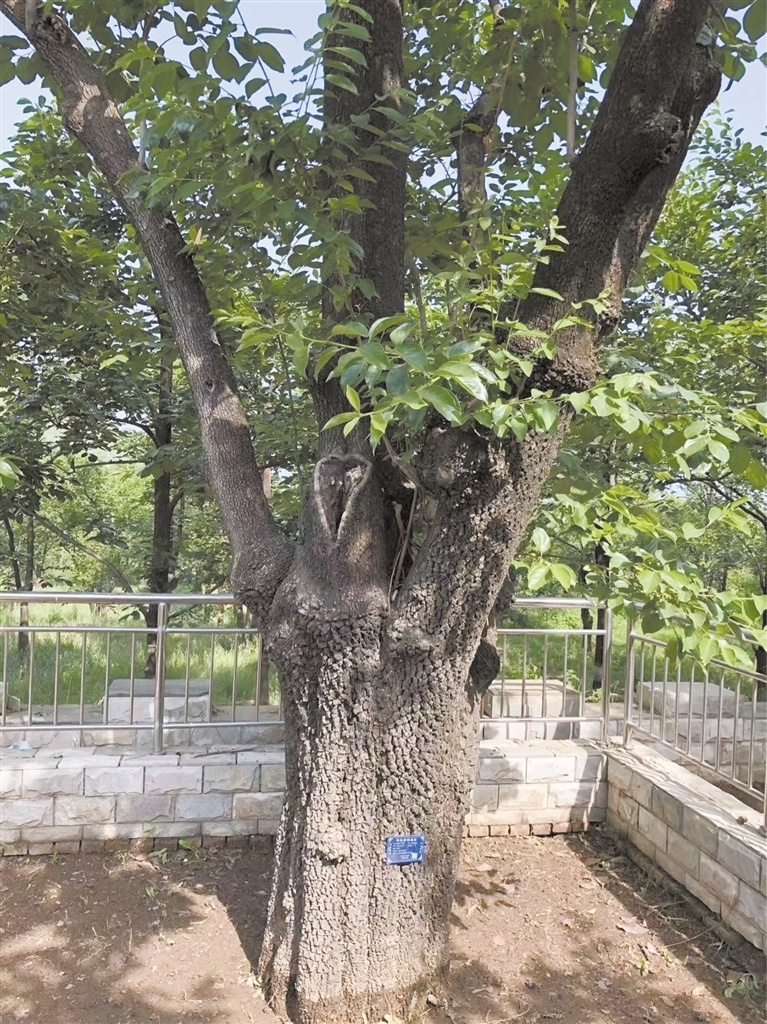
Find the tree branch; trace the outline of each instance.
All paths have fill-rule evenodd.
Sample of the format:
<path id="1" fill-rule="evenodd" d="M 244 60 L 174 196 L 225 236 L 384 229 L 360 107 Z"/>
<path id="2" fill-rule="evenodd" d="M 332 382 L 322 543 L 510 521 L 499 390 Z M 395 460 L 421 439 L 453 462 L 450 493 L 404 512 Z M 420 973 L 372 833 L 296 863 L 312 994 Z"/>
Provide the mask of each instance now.
<path id="1" fill-rule="evenodd" d="M 77 548 L 82 551 L 95 561 L 107 568 L 112 575 L 116 583 L 120 585 L 129 593 L 133 592 L 132 584 L 124 574 L 111 562 L 100 555 L 87 545 L 67 533 L 42 514 L 36 512 L 32 515 L 44 528 L 55 535 L 66 544 Z"/>
<path id="2" fill-rule="evenodd" d="M 588 388 L 597 377 L 596 343 L 616 327 L 626 282 L 651 234 L 687 152 L 693 134 L 706 107 L 715 99 L 722 78 L 709 49 L 695 43 L 708 11 L 708 0 L 642 0 L 629 28 L 605 96 L 586 143 L 577 158 L 556 215 L 570 244 L 560 253 L 552 253 L 549 264 L 538 264 L 533 287 L 554 290 L 562 296 L 563 302 L 532 292 L 523 303 L 518 317 L 529 326 L 547 330 L 577 302 L 594 299 L 607 292 L 609 308 L 597 323 L 598 331 L 575 327 L 559 332 L 555 362 L 540 368 L 532 386 L 563 392 Z"/>
<path id="3" fill-rule="evenodd" d="M 128 219 L 134 224 L 165 306 L 196 402 L 206 468 L 239 564 L 248 568 L 240 583 L 250 591 L 262 590 L 269 604 L 292 556 L 292 545 L 278 531 L 265 498 L 246 417 L 235 386 L 234 377 L 214 328 L 206 292 L 175 220 L 167 210 L 146 208 L 126 189 L 125 176 L 129 173 L 146 175 L 128 131 L 109 92 L 105 79 L 60 14 L 39 8 L 27 29 L 24 0 L 0 0 L 0 9 L 27 36 L 61 90 L 60 108 L 68 131 L 80 140 L 105 178 Z"/>

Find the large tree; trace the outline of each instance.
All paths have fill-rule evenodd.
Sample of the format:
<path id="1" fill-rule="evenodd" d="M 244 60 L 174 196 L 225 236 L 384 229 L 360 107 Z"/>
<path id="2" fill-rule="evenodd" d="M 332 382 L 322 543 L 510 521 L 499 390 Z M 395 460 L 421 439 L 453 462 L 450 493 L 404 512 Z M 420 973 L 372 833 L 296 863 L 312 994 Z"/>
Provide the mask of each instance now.
<path id="1" fill-rule="evenodd" d="M 274 1008 L 305 1024 L 411 1014 L 440 985 L 448 968 L 448 924 L 464 816 L 472 782 L 479 701 L 497 668 L 491 628 L 508 595 L 507 574 L 573 414 L 573 399 L 598 379 L 597 351 L 619 321 L 623 292 L 684 160 L 695 128 L 720 87 L 706 0 L 649 0 L 587 4 L 483 5 L 435 1 L 404 17 L 401 0 L 337 0 L 322 19 L 317 46 L 323 57 L 322 124 L 314 133 L 309 113 L 317 66 L 290 129 L 279 93 L 253 104 L 264 79 L 248 81 L 244 99 L 222 96 L 221 79 L 237 82 L 281 63 L 272 45 L 234 24 L 237 3 L 46 3 L 0 0 L 0 6 L 37 51 L 20 73 L 43 72 L 56 92 L 65 124 L 100 170 L 142 244 L 195 398 L 206 469 L 232 543 L 234 588 L 251 609 L 281 676 L 286 725 L 287 789 L 260 972 Z M 273 254 L 315 286 L 318 308 L 299 324 L 283 312 L 290 299 L 290 274 L 271 285 L 264 248 L 233 260 L 231 274 L 249 269 L 268 300 L 254 299 L 250 344 L 275 337 L 274 366 L 290 339 L 316 415 L 318 459 L 307 485 L 301 533 L 295 541 L 279 528 L 270 510 L 222 324 L 237 323 L 236 311 L 221 316 L 220 281 L 206 275 L 206 238 L 224 234 L 256 242 L 271 220 Z M 540 225 L 549 229 L 531 280 L 498 273 L 512 258 L 509 230 L 527 245 L 532 223 L 511 228 L 516 189 L 503 183 L 514 163 L 527 168 L 525 187 L 539 188 Z M 425 835 L 425 862 L 394 867 L 383 856 L 387 836 Z M 567 135 L 572 167 L 557 201 L 548 151 Z M 170 23 L 191 52 L 186 64 L 154 41 L 153 31 Z M 211 155 L 239 148 L 243 155 L 226 180 L 211 171 Z M 575 155 L 573 115 L 583 84 L 591 86 L 580 106 L 590 131 Z M 434 178 L 445 162 L 457 168 L 457 206 L 444 192 Z M 195 222 L 184 221 L 184 201 L 202 196 Z M 610 79 L 600 104 L 593 89 L 606 64 Z M 445 310 L 434 312 L 439 289 L 449 298 Z M 220 80 L 210 86 L 209 61 Z"/>

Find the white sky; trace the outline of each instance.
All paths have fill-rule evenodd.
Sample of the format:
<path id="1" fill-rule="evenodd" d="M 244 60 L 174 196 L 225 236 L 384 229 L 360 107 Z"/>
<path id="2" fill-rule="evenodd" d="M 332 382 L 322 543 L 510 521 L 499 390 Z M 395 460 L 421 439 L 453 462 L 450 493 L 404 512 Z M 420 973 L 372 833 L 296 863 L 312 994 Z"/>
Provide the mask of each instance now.
<path id="1" fill-rule="evenodd" d="M 324 0 L 241 0 L 240 7 L 250 27 L 290 28 L 293 36 L 283 35 L 268 38 L 283 54 L 288 69 L 302 63 L 305 58 L 303 43 L 317 30 L 317 19 L 326 7 Z M 758 61 L 748 66 L 745 76 L 720 95 L 719 104 L 722 111 L 732 110 L 736 126 L 743 128 L 742 139 L 765 144 L 767 127 L 767 68 Z M 13 80 L 0 88 L 0 152 L 5 150 L 17 123 L 24 118 L 18 100 L 25 98 L 35 100 L 41 94 L 37 84 L 25 85 Z M 0 16 L 0 34 L 17 34 L 12 25 Z M 279 76 L 274 75 L 273 84 L 278 85 Z"/>

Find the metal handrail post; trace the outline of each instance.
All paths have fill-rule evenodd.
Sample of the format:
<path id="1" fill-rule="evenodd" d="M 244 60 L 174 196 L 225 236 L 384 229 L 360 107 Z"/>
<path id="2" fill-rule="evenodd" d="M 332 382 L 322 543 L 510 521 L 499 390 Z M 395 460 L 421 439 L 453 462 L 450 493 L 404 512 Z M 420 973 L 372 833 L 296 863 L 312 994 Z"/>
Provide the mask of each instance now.
<path id="1" fill-rule="evenodd" d="M 601 738 L 602 742 L 607 742 L 609 735 L 610 698 L 611 684 L 611 664 L 613 644 L 613 613 L 611 608 L 606 605 L 604 612 L 603 664 L 602 665 L 602 719 Z"/>
<path id="2" fill-rule="evenodd" d="M 155 683 L 153 733 L 153 753 L 162 753 L 164 744 L 163 730 L 164 726 L 164 708 L 166 665 L 166 633 L 168 621 L 168 604 L 164 602 L 158 602 L 157 609 L 157 616 Z"/>
<path id="3" fill-rule="evenodd" d="M 634 620 L 628 617 L 626 629 L 626 670 L 624 692 L 624 717 L 623 744 L 626 748 L 630 746 L 633 721 L 633 690 L 634 684 L 635 660 Z"/>

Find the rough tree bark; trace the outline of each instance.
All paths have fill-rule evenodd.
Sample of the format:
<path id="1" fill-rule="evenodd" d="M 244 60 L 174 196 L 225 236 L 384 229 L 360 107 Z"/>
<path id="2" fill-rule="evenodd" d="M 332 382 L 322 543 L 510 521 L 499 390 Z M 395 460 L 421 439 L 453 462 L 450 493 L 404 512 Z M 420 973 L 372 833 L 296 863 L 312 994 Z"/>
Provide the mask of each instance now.
<path id="1" fill-rule="evenodd" d="M 394 501 L 382 467 L 360 436 L 325 432 L 306 511 L 304 537 L 294 549 L 272 523 L 244 414 L 213 326 L 204 290 L 175 223 L 167 213 L 146 209 L 126 194 L 120 178 L 138 167 L 137 154 L 100 73 L 57 13 L 39 10 L 26 26 L 23 0 L 0 0 L 0 8 L 29 36 L 61 89 L 64 121 L 92 155 L 136 229 L 157 280 L 196 401 L 209 475 L 234 547 L 233 585 L 254 613 L 282 679 L 286 724 L 287 794 L 277 849 L 277 864 L 260 969 L 275 1008 L 301 1024 L 379 1019 L 386 1012 L 408 1016 L 430 990 L 437 993 L 448 968 L 448 925 L 463 820 L 472 781 L 480 693 L 493 677 L 492 661 L 475 660 L 487 622 L 564 435 L 531 434 L 522 444 L 431 423 L 416 467 L 421 487 L 433 498 L 437 511 L 414 562 L 391 599 L 388 586 L 396 549 L 386 528 Z M 557 212 L 570 244 L 536 273 L 535 284 L 559 292 L 564 301 L 532 294 L 518 314 L 529 326 L 546 330 L 576 302 L 608 292 L 612 310 L 589 330 L 578 326 L 559 333 L 556 357 L 537 366 L 534 385 L 560 394 L 590 386 L 597 374 L 596 344 L 617 322 L 625 283 L 654 226 L 702 112 L 716 94 L 720 80 L 707 49 L 695 44 L 709 0 L 641 0 L 593 128 L 575 164 Z M 363 249 L 358 274 L 377 283 L 374 301 L 353 295 L 354 311 L 384 316 L 403 307 L 404 162 L 372 163 L 374 181 L 364 185 L 373 208 L 345 225 Z M 374 19 L 358 86 L 361 98 L 395 97 L 402 76 L 400 0 L 359 0 Z M 425 833 L 428 849 L 424 864 L 392 868 L 384 863 L 384 839 L 391 834 Z M 319 427 L 346 405 L 336 382 L 320 379 L 311 383 Z M 329 89 L 326 122 L 345 125 L 359 108 L 351 94 Z M 362 162 L 371 140 L 357 124 L 348 159 Z M 326 320 L 336 316 L 329 276 L 324 307 Z"/>

